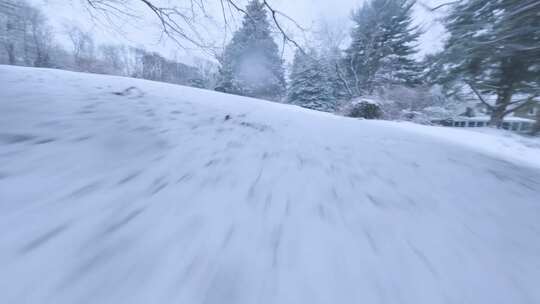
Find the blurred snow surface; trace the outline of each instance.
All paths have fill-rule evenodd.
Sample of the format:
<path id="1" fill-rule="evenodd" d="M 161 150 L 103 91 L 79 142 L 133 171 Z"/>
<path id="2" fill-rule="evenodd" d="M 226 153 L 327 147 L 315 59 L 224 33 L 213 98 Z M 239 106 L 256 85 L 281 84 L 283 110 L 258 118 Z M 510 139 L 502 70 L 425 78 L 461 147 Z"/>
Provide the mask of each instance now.
<path id="1" fill-rule="evenodd" d="M 477 132 L 381 121 L 362 121 L 269 102 L 143 80 L 40 69 L 0 66 L 0 303 L 64 304 L 85 303 L 236 303 L 408 303 L 412 304 L 465 303 L 540 303 L 540 163 L 538 146 L 498 132 Z"/>

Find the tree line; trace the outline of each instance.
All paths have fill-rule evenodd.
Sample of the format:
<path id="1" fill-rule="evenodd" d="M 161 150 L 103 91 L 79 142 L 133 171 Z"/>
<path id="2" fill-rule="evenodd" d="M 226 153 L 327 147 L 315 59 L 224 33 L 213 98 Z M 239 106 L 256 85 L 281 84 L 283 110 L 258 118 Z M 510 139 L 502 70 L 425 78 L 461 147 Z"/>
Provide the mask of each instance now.
<path id="1" fill-rule="evenodd" d="M 496 1 L 484 0 L 464 0 L 448 3 L 449 11 L 443 22 L 449 34 L 444 46 L 444 51 L 418 59 L 418 40 L 423 31 L 413 20 L 414 0 L 368 0 L 351 15 L 354 25 L 350 32 L 350 44 L 345 47 L 321 47 L 314 43 L 297 50 L 286 82 L 278 47 L 272 38 L 271 27 L 263 2 L 253 0 L 248 4 L 242 25 L 226 48 L 221 59 L 219 91 L 273 100 L 281 100 L 308 108 L 330 112 L 341 111 L 359 113 L 358 106 L 368 109 L 371 118 L 376 112 L 358 100 L 378 101 L 380 110 L 376 116 L 392 119 L 410 119 L 427 120 L 454 114 L 472 100 L 483 104 L 491 118 L 490 125 L 501 127 L 504 117 L 524 107 L 539 102 L 540 96 L 540 2 L 531 0 Z"/>
<path id="2" fill-rule="evenodd" d="M 371 118 L 402 119 L 425 121 L 454 114 L 472 101 L 482 103 L 494 126 L 501 126 L 503 118 L 524 107 L 538 102 L 540 93 L 540 2 L 535 0 L 492 1 L 488 0 L 462 0 L 445 3 L 448 12 L 442 21 L 449 35 L 441 52 L 419 59 L 418 41 L 423 32 L 413 19 L 414 0 L 368 0 L 352 14 L 353 27 L 350 31 L 348 45 L 327 43 L 320 38 L 301 46 L 295 42 L 297 49 L 291 66 L 286 66 L 283 57 L 283 49 L 275 42 L 276 33 L 281 33 L 284 41 L 292 39 L 284 33 L 276 17 L 278 13 L 266 1 L 251 0 L 245 8 L 237 7 L 234 1 L 227 2 L 243 13 L 242 24 L 224 49 L 217 57 L 219 68 L 217 72 L 208 64 L 192 67 L 165 58 L 158 54 L 131 47 L 108 45 L 95 46 L 91 34 L 74 27 L 66 30 L 73 49 L 67 51 L 53 43 L 52 32 L 41 12 L 23 3 L 18 18 L 2 21 L 2 44 L 5 55 L 0 60 L 7 63 L 62 68 L 87 72 L 115 74 L 196 86 L 228 93 L 290 103 L 317 110 L 367 116 Z M 362 114 L 362 108 L 370 114 Z M 379 110 L 373 110 L 374 103 Z"/>
<path id="3" fill-rule="evenodd" d="M 1 1 L 0 6 L 0 64 L 4 64 L 61 69 L 84 72 L 124 76 L 185 85 L 202 88 L 214 88 L 216 66 L 204 60 L 195 60 L 194 66 L 168 59 L 156 52 L 151 52 L 141 48 L 127 46 L 119 44 L 97 44 L 91 32 L 82 29 L 76 26 L 67 26 L 62 30 L 68 41 L 67 45 L 60 45 L 55 38 L 55 32 L 40 9 L 32 6 L 24 1 Z"/>

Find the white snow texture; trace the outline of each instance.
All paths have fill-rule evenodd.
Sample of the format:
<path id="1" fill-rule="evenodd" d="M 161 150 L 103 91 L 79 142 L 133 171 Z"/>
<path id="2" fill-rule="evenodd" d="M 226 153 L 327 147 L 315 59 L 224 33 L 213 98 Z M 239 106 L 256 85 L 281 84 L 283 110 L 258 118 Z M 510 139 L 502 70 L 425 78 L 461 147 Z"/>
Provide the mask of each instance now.
<path id="1" fill-rule="evenodd" d="M 471 303 L 540 303 L 540 164 L 537 148 L 502 143 L 497 151 L 486 146 L 499 142 L 497 135 L 389 122 L 357 120 L 269 102 L 143 80 L 40 69 L 0 66 L 0 303 L 62 304 L 99 303 L 217 303 L 221 304 L 266 303 L 402 303 L 406 304 Z"/>

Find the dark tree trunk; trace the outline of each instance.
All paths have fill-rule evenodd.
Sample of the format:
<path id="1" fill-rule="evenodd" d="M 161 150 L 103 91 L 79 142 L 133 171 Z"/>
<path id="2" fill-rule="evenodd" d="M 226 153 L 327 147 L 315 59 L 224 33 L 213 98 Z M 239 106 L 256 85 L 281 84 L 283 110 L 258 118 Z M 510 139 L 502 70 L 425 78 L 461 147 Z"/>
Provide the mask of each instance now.
<path id="1" fill-rule="evenodd" d="M 508 58 L 501 62 L 501 73 L 499 81 L 498 80 L 497 98 L 495 105 L 491 114 L 490 125 L 494 127 L 500 128 L 503 122 L 504 118 L 508 113 L 507 112 L 508 107 L 511 102 L 514 91 L 514 86 L 513 86 L 515 79 L 514 75 L 515 69 L 514 63 L 512 59 Z"/>
<path id="2" fill-rule="evenodd" d="M 8 55 L 8 60 L 10 65 L 15 65 L 16 63 L 15 51 L 15 47 L 13 43 L 10 43 L 6 46 Z"/>
<path id="3" fill-rule="evenodd" d="M 500 89 L 498 92 L 497 100 L 494 108 L 491 114 L 490 125 L 494 127 L 500 128 L 506 115 L 507 108 L 511 101 L 513 93 L 513 90 L 511 86 L 507 86 L 507 87 Z"/>
<path id="4" fill-rule="evenodd" d="M 532 130 L 531 131 L 531 135 L 536 135 L 540 134 L 540 111 L 538 111 L 536 115 L 536 122 L 533 126 Z"/>

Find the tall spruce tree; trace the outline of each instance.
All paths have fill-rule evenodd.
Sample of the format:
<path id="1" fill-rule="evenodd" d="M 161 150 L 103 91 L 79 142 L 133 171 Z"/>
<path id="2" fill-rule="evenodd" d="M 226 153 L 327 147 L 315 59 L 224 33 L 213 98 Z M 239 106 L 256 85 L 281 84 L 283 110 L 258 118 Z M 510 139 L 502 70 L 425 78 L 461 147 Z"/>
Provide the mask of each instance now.
<path id="1" fill-rule="evenodd" d="M 288 95 L 288 102 L 294 104 L 311 109 L 329 112 L 335 110 L 336 103 L 334 99 L 328 71 L 325 65 L 318 60 L 315 53 L 305 54 L 302 50 L 297 50 L 294 57 L 293 65 L 290 77 L 290 85 Z"/>
<path id="2" fill-rule="evenodd" d="M 272 100 L 278 100 L 282 98 L 285 91 L 285 83 L 283 63 L 279 55 L 279 49 L 272 37 L 270 25 L 264 5 L 257 0 L 252 0 L 248 4 L 242 26 L 234 35 L 232 40 L 226 48 L 221 59 L 220 80 L 217 89 L 224 92 Z"/>
<path id="3" fill-rule="evenodd" d="M 351 34 L 352 42 L 346 52 L 343 65 L 347 73 L 347 77 L 355 95 L 371 94 L 375 88 L 385 85 L 397 84 L 411 86 L 418 83 L 421 67 L 412 57 L 417 52 L 415 44 L 421 33 L 418 27 L 413 25 L 412 11 L 415 0 L 373 0 L 366 3 L 352 15 L 355 26 Z"/>
<path id="4" fill-rule="evenodd" d="M 448 80 L 459 80 L 469 85 L 481 101 L 485 103 L 491 113 L 491 125 L 500 126 L 505 116 L 509 114 L 530 102 L 540 95 L 540 2 L 536 0 L 469 0 L 457 2 L 444 22 L 450 34 L 446 45 L 446 63 L 450 68 Z M 495 96 L 495 102 L 490 102 L 486 96 Z"/>

